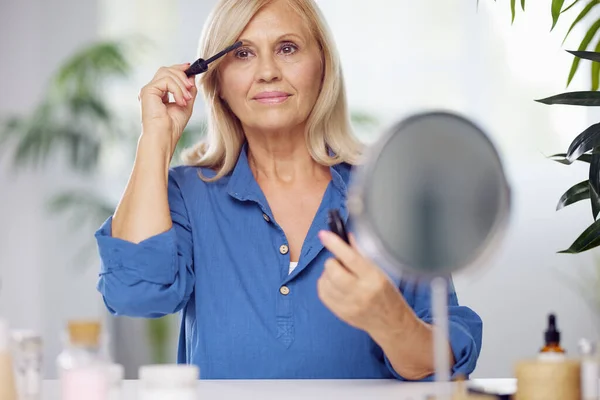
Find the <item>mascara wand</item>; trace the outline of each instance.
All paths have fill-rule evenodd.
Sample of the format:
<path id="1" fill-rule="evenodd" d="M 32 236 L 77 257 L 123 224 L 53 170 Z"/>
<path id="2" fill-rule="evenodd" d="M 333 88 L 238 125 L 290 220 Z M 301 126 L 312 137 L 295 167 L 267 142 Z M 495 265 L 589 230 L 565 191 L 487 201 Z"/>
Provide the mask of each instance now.
<path id="1" fill-rule="evenodd" d="M 220 58 L 229 52 L 240 47 L 243 42 L 239 41 L 221 51 L 207 60 L 200 58 L 193 63 L 185 72 L 188 77 L 206 72 L 208 69 L 208 65 L 214 61 Z"/>

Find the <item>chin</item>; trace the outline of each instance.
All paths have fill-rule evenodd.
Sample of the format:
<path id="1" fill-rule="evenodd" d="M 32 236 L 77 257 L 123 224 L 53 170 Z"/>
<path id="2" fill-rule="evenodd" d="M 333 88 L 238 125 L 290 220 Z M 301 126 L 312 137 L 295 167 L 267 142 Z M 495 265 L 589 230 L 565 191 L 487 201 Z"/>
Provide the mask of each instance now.
<path id="1" fill-rule="evenodd" d="M 293 129 L 298 123 L 285 122 L 281 121 L 271 121 L 273 122 L 265 121 L 261 121 L 255 125 L 255 129 L 262 131 L 283 131 Z"/>
<path id="2" fill-rule="evenodd" d="M 292 117 L 288 116 L 281 116 L 277 117 L 273 116 L 267 116 L 261 117 L 260 114 L 255 115 L 255 119 L 252 124 L 248 124 L 258 130 L 265 131 L 276 131 L 289 130 L 294 128 L 301 124 L 301 119 L 297 118 L 297 116 Z"/>

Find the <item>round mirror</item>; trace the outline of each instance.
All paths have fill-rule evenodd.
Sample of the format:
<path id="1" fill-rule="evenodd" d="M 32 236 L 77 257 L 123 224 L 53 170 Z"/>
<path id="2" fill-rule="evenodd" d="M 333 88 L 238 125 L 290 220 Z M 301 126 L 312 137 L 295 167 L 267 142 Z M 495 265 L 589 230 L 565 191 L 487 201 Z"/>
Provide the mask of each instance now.
<path id="1" fill-rule="evenodd" d="M 483 265 L 485 257 L 491 253 L 506 228 L 510 207 L 510 191 L 498 153 L 486 134 L 472 122 L 461 116 L 447 112 L 430 112 L 412 116 L 395 125 L 369 148 L 363 164 L 354 171 L 349 192 L 348 206 L 357 243 L 363 253 L 399 282 L 401 278 L 429 279 L 431 284 L 432 313 L 434 321 L 434 360 L 436 381 L 449 381 L 447 342 L 448 330 L 447 299 L 447 278 L 457 271 L 470 267 Z M 333 211 L 330 225 L 335 232 L 345 233 Z"/>
<path id="2" fill-rule="evenodd" d="M 395 125 L 368 149 L 364 163 L 356 169 L 350 189 L 348 205 L 358 245 L 374 261 L 394 277 L 406 274 L 429 277 L 445 276 L 467 267 L 480 265 L 504 230 L 510 207 L 510 192 L 498 153 L 486 134 L 475 124 L 461 116 L 447 112 L 429 112 L 412 116 Z"/>

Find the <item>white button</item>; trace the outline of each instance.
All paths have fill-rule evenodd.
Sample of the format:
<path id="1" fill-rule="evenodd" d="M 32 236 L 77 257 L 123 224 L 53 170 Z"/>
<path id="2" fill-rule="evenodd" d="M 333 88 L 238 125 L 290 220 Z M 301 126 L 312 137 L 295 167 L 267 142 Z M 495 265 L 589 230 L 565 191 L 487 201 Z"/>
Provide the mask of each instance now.
<path id="1" fill-rule="evenodd" d="M 269 216 L 263 213 L 263 217 L 265 221 L 269 222 L 270 220 Z"/>
<path id="2" fill-rule="evenodd" d="M 290 289 L 286 286 L 282 286 L 280 289 L 280 293 L 283 295 L 288 295 L 290 293 Z"/>
<path id="3" fill-rule="evenodd" d="M 287 254 L 289 250 L 288 246 L 284 244 L 282 245 L 281 245 L 279 249 L 281 254 Z"/>

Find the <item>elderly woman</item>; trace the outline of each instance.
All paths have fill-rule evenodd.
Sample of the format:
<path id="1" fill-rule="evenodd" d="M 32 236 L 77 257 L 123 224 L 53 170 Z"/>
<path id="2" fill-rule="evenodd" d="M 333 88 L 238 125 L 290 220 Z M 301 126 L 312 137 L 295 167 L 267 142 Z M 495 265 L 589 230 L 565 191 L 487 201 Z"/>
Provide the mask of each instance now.
<path id="1" fill-rule="evenodd" d="M 188 64 L 162 67 L 140 93 L 142 129 L 133 170 L 117 210 L 96 233 L 102 263 L 98 287 L 111 314 L 153 318 L 182 311 L 178 362 L 198 364 L 204 379 L 389 378 L 408 380 L 428 380 L 434 372 L 429 286 L 410 282 L 396 283 L 352 246 L 327 230 L 326 217 L 329 208 L 339 208 L 347 220 L 345 202 L 350 171 L 360 158 L 361 145 L 351 135 L 341 69 L 332 38 L 314 0 L 220 0 L 204 29 L 200 53 L 209 56 L 239 40 L 244 44 L 215 63 L 198 81 L 208 106 L 208 137 L 186 153 L 186 166 L 169 169 L 174 149 L 191 115 L 197 93 L 196 82 L 185 75 Z M 459 304 L 453 291 L 448 300 L 450 321 L 449 350 L 452 374 L 468 375 L 474 370 L 481 346 L 482 322 L 476 313 Z"/>

